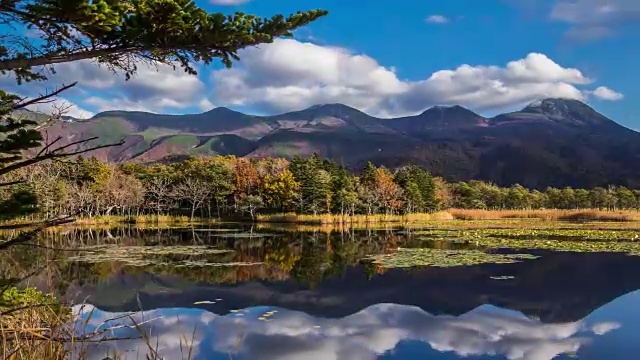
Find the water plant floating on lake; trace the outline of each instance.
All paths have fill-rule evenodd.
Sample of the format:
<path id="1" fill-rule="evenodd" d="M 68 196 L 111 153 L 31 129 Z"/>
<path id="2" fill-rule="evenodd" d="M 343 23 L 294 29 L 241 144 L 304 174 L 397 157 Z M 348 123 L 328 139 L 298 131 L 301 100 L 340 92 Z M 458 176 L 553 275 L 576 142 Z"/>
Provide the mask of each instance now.
<path id="1" fill-rule="evenodd" d="M 478 250 L 447 250 L 414 248 L 399 248 L 398 251 L 390 254 L 372 255 L 365 258 L 364 260 L 372 262 L 385 268 L 404 268 L 425 266 L 442 267 L 468 266 L 482 264 L 504 264 L 520 262 L 522 260 L 529 260 L 536 259 L 536 256 L 528 254 L 498 254 L 488 253 Z"/>
<path id="2" fill-rule="evenodd" d="M 618 252 L 630 255 L 640 255 L 640 243 L 637 231 L 623 230 L 611 230 L 577 229 L 548 229 L 544 230 L 536 229 L 433 229 L 416 232 L 425 241 L 443 241 L 459 243 L 461 242 L 471 244 L 479 248 L 485 248 L 540 249 L 558 251 L 585 252 Z"/>
<path id="3" fill-rule="evenodd" d="M 67 257 L 67 261 L 74 262 L 99 263 L 106 262 L 119 262 L 131 266 L 170 265 L 176 267 L 217 266 L 236 266 L 247 265 L 247 263 L 210 261 L 212 259 L 194 259 L 191 257 L 206 257 L 219 256 L 233 253 L 233 250 L 219 249 L 206 246 L 129 246 L 104 245 L 100 245 L 83 248 L 79 255 Z"/>

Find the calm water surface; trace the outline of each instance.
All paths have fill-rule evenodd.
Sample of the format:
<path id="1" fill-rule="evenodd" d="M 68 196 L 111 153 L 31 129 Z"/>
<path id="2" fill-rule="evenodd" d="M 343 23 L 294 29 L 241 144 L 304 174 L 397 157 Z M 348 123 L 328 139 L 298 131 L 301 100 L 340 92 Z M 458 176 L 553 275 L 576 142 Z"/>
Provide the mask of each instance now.
<path id="1" fill-rule="evenodd" d="M 526 251 L 541 258 L 514 264 L 493 264 L 448 268 L 384 269 L 358 261 L 365 255 L 389 252 L 400 246 L 446 247 L 451 245 L 423 241 L 404 230 L 333 232 L 262 229 L 225 225 L 219 228 L 199 229 L 144 230 L 132 228 L 101 230 L 70 230 L 48 236 L 42 244 L 62 244 L 70 251 L 58 252 L 41 247 L 14 251 L 12 261 L 28 269 L 44 264 L 46 269 L 27 283 L 54 292 L 65 301 L 87 304 L 74 307 L 87 323 L 87 331 L 128 323 L 127 313 L 143 328 L 160 355 L 167 359 L 381 359 L 517 359 L 536 360 L 559 359 L 638 359 L 640 344 L 640 258 L 613 253 L 586 253 Z M 118 257 L 97 262 L 74 261 L 75 249 L 109 243 L 122 250 L 136 246 L 205 245 L 234 252 L 198 256 L 177 254 L 153 255 L 153 264 L 140 264 Z M 117 354 L 124 359 L 144 359 L 148 349 L 137 330 L 124 327 L 111 331 L 110 336 L 134 339 L 102 343 L 90 348 L 89 359 L 100 359 Z M 192 265 L 205 260 L 227 266 L 173 266 L 169 264 L 189 261 Z"/>

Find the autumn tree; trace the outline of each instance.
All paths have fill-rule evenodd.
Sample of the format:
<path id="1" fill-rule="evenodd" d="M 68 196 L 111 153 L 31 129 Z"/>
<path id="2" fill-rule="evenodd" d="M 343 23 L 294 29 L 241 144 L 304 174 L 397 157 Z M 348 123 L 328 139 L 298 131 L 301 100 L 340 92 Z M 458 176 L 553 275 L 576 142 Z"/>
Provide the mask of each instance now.
<path id="1" fill-rule="evenodd" d="M 166 211 L 170 211 L 175 205 L 174 197 L 172 196 L 173 192 L 173 187 L 172 189 L 173 182 L 169 177 L 161 173 L 157 174 L 154 174 L 144 179 L 142 183 L 144 188 L 147 206 L 152 209 L 159 216 Z"/>
<path id="2" fill-rule="evenodd" d="M 380 167 L 375 171 L 373 191 L 377 201 L 387 214 L 393 213 L 401 207 L 402 203 L 402 189 L 393 181 L 393 177 L 389 170 L 384 167 Z"/>
<path id="3" fill-rule="evenodd" d="M 234 161 L 233 166 L 233 170 L 235 178 L 235 190 L 233 198 L 236 209 L 242 212 L 248 212 L 254 218 L 256 210 L 264 205 L 264 201 L 259 194 L 261 180 L 257 169 L 254 163 L 248 159 L 240 158 Z"/>
<path id="4" fill-rule="evenodd" d="M 208 184 L 201 179 L 190 177 L 185 177 L 173 189 L 172 195 L 177 199 L 183 200 L 189 203 L 190 207 L 190 219 L 194 220 L 196 210 L 201 209 L 211 195 L 212 191 L 211 187 L 207 186 Z"/>
<path id="5" fill-rule="evenodd" d="M 194 63 L 209 64 L 218 58 L 229 68 L 234 60 L 239 60 L 238 53 L 243 48 L 271 42 L 278 37 L 292 35 L 292 31 L 327 14 L 324 10 L 301 12 L 286 17 L 281 15 L 265 18 L 239 12 L 231 15 L 208 13 L 190 0 L 161 1 L 157 0 L 126 1 L 100 0 L 0 0 L 0 25 L 7 31 L 14 31 L 0 36 L 0 74 L 12 75 L 19 85 L 31 81 L 45 81 L 58 64 L 83 60 L 92 60 L 124 75 L 126 80 L 135 75 L 139 63 L 162 64 L 180 67 L 190 74 L 196 74 Z M 18 119 L 14 112 L 49 101 L 76 84 L 70 83 L 34 98 L 20 97 L 0 90 L 0 177 L 18 169 L 46 160 L 76 155 L 115 144 L 88 146 L 95 138 L 82 139 L 63 145 L 59 136 L 45 145 L 33 119 Z M 24 151 L 41 147 L 38 154 L 28 159 L 22 159 Z M 17 183 L 13 181 L 0 183 L 0 186 L 11 186 Z M 79 151 L 68 151 L 75 146 L 84 147 Z"/>
<path id="6" fill-rule="evenodd" d="M 292 173 L 287 169 L 286 169 L 276 176 L 267 173 L 261 184 L 260 192 L 267 205 L 278 210 L 291 210 L 291 206 L 297 197 L 298 192 L 300 185 L 295 179 Z"/>

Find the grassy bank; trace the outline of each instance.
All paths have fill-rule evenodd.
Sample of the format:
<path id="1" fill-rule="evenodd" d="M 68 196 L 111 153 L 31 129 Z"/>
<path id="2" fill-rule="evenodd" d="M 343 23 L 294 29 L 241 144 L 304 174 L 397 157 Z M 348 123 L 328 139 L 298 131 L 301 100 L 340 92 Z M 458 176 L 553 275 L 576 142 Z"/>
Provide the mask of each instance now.
<path id="1" fill-rule="evenodd" d="M 400 215 L 385 215 L 381 214 L 367 215 L 351 215 L 329 214 L 311 215 L 290 213 L 259 215 L 256 217 L 257 222 L 282 223 L 309 224 L 309 225 L 330 224 L 334 225 L 349 224 L 365 224 L 388 223 L 404 223 L 421 222 L 437 220 L 449 220 L 453 219 L 452 215 L 447 212 L 439 212 L 430 214 L 423 213 Z"/>
<path id="2" fill-rule="evenodd" d="M 467 209 L 451 209 L 429 214 L 423 213 L 400 215 L 334 215 L 330 214 L 308 215 L 291 213 L 279 214 L 268 214 L 258 215 L 257 222 L 268 223 L 283 223 L 313 225 L 339 225 L 372 224 L 393 223 L 406 224 L 422 222 L 450 220 L 473 221 L 490 220 L 525 219 L 537 219 L 547 221 L 597 221 L 602 222 L 606 221 L 627 222 L 640 221 L 640 211 L 630 210 L 626 211 L 586 210 L 559 210 L 555 209 L 543 210 L 489 210 Z"/>
<path id="3" fill-rule="evenodd" d="M 132 216 L 111 215 L 107 216 L 79 217 L 73 221 L 72 225 L 101 225 L 124 224 L 131 224 L 146 225 L 157 224 L 164 225 L 198 223 L 210 223 L 217 220 L 212 218 L 197 218 L 191 219 L 187 216 L 159 215 L 146 215 Z M 25 224 L 37 224 L 46 220 L 42 218 L 30 217 L 11 219 L 10 221 L 0 221 L 0 227 L 9 228 L 17 228 L 21 227 Z"/>
<path id="4" fill-rule="evenodd" d="M 259 223 L 314 225 L 341 226 L 341 227 L 366 226 L 373 224 L 415 224 L 423 222 L 458 220 L 456 221 L 513 220 L 576 221 L 613 222 L 635 222 L 640 221 L 640 211 L 632 210 L 613 211 L 588 209 L 580 210 L 560 210 L 556 209 L 536 210 L 491 210 L 469 209 L 450 209 L 434 213 L 417 213 L 402 215 L 386 215 L 382 214 L 366 215 L 354 215 L 324 214 L 314 215 L 290 213 L 266 214 L 258 214 L 255 221 Z M 89 218 L 83 217 L 77 219 L 72 224 L 76 226 L 87 226 L 129 224 L 134 224 L 142 226 L 166 226 L 192 224 L 204 224 L 220 221 L 215 218 L 196 218 L 192 220 L 187 216 L 155 215 L 125 216 L 111 215 L 109 216 L 97 216 Z M 0 223 L 0 228 L 10 229 L 14 226 L 18 227 L 22 224 L 43 221 L 31 218 L 24 218 Z M 245 217 L 224 219 L 239 222 L 251 222 L 251 218 Z"/>
<path id="5" fill-rule="evenodd" d="M 489 220 L 512 219 L 539 219 L 549 221 L 614 221 L 623 222 L 640 221 L 640 211 L 631 210 L 615 211 L 587 209 L 581 210 L 560 210 L 556 209 L 534 210 L 489 210 L 467 209 L 450 209 L 446 211 L 455 219 L 460 220 Z"/>

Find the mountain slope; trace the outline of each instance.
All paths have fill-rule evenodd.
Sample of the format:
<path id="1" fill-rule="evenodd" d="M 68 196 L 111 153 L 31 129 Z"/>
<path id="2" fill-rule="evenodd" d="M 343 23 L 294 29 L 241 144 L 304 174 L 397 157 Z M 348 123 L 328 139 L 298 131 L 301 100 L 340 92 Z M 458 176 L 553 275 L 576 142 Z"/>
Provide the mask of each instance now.
<path id="1" fill-rule="evenodd" d="M 528 187 L 567 186 L 589 187 L 612 184 L 640 187 L 640 134 L 621 126 L 580 101 L 557 99 L 545 99 L 534 102 L 518 111 L 487 118 L 459 106 L 435 106 L 418 115 L 392 119 L 379 119 L 342 104 L 317 105 L 303 110 L 267 117 L 248 115 L 225 108 L 217 108 L 201 114 L 177 115 L 163 115 L 139 112 L 113 111 L 98 114 L 90 120 L 56 124 L 46 130 L 50 139 L 60 136 L 67 142 L 95 136 L 100 137 L 94 144 L 112 143 L 124 138 L 124 145 L 99 151 L 95 155 L 106 160 L 117 162 L 127 161 L 152 162 L 174 155 L 179 157 L 221 154 L 255 157 L 275 156 L 290 158 L 297 154 L 307 156 L 314 153 L 331 158 L 354 169 L 362 168 L 368 161 L 394 168 L 410 163 L 428 167 L 433 173 L 451 180 L 483 179 L 506 185 L 518 183 Z"/>

